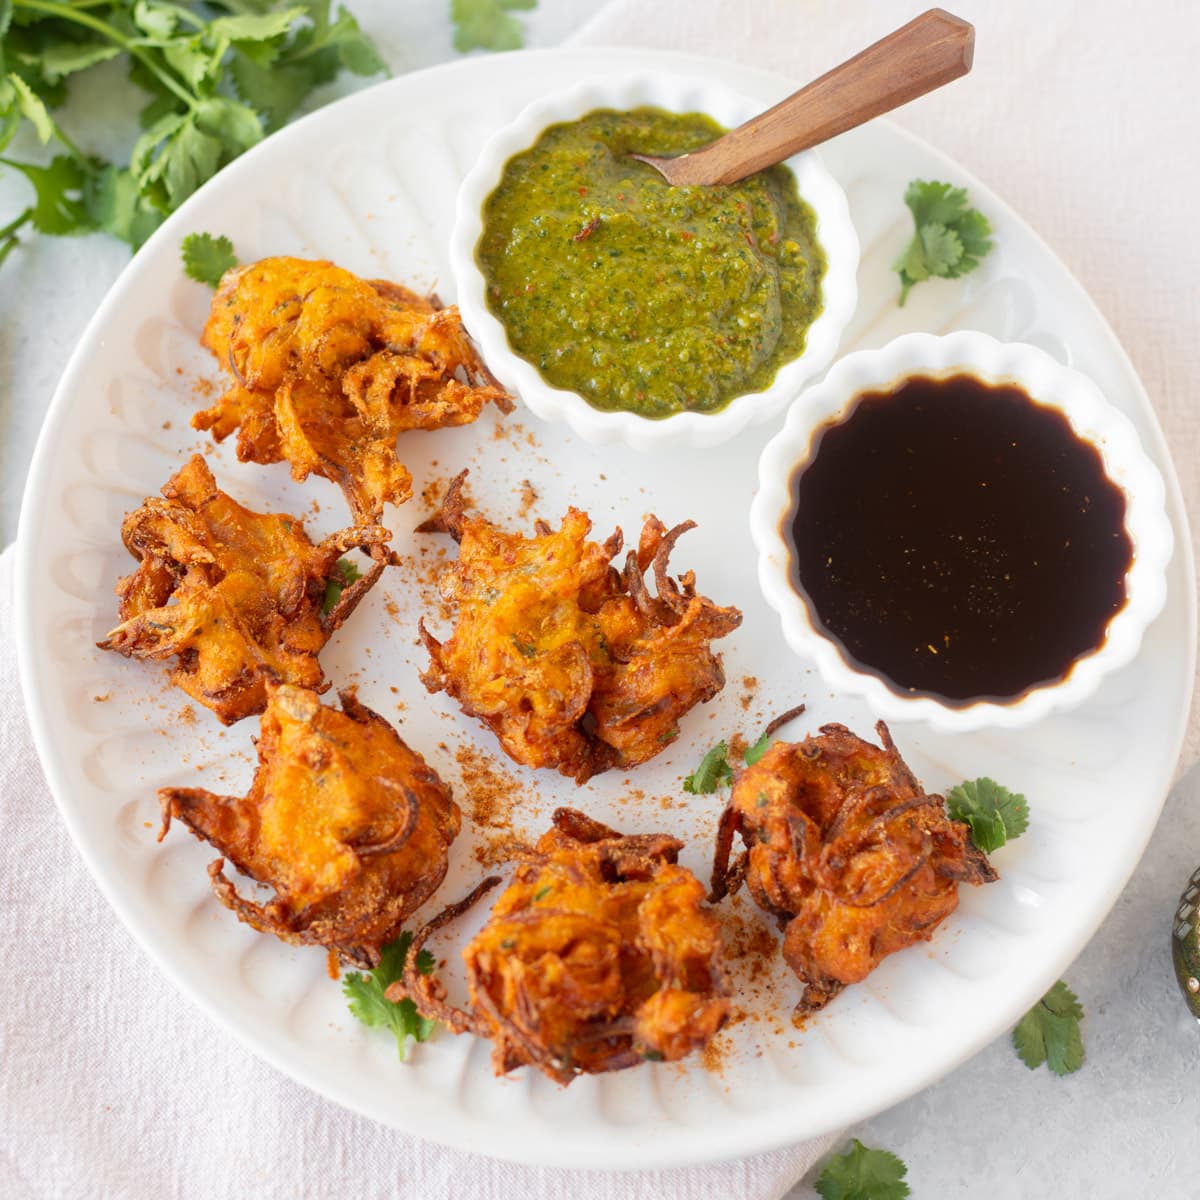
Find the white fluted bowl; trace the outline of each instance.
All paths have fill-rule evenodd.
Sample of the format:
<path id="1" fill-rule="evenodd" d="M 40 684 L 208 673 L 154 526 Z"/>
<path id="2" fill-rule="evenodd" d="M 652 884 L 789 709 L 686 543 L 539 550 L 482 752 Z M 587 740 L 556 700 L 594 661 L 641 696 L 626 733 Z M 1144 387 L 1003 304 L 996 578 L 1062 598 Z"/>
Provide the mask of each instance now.
<path id="1" fill-rule="evenodd" d="M 762 104 L 716 83 L 663 74 L 584 81 L 570 90 L 537 100 L 489 139 L 459 189 L 449 255 L 462 317 L 491 371 L 538 416 L 548 421 L 565 421 L 575 433 L 592 444 L 623 442 L 640 451 L 669 446 L 709 447 L 728 440 L 748 426 L 776 416 L 804 385 L 828 367 L 856 305 L 859 246 L 844 193 L 813 150 L 786 161 L 796 178 L 799 192 L 816 216 L 816 236 L 826 256 L 826 273 L 822 283 L 822 311 L 808 329 L 803 354 L 782 365 L 769 388 L 737 397 L 716 413 L 685 412 L 658 419 L 594 408 L 577 393 L 549 385 L 534 365 L 511 349 L 504 326 L 486 305 L 486 283 L 475 256 L 482 229 L 482 209 L 509 159 L 530 147 L 548 126 L 579 118 L 598 109 L 628 110 L 645 105 L 680 113 L 703 112 L 730 129 L 762 111 Z"/>
<path id="2" fill-rule="evenodd" d="M 824 680 L 836 691 L 861 696 L 879 716 L 892 721 L 924 721 L 941 730 L 963 732 L 989 727 L 1015 728 L 1030 725 L 1051 712 L 1074 707 L 1093 694 L 1104 676 L 1134 659 L 1146 629 L 1162 609 L 1166 598 L 1166 570 L 1174 544 L 1161 475 L 1143 450 L 1132 422 L 1106 400 L 1093 381 L 1031 345 L 1000 342 L 980 332 L 963 331 L 940 337 L 923 333 L 905 334 L 878 350 L 853 353 L 839 360 L 821 383 L 807 390 L 790 409 L 784 427 L 765 447 L 759 463 L 759 488 L 749 513 L 751 532 L 758 554 L 758 578 L 765 598 L 781 617 L 785 639 L 794 652 L 814 661 Z M 1107 477 L 1125 494 L 1125 528 L 1132 544 L 1132 561 L 1125 578 L 1126 602 L 1110 622 L 1100 647 L 1076 660 L 1064 678 L 1039 685 L 1008 702 L 982 701 L 963 705 L 944 703 L 929 695 L 907 693 L 851 663 L 841 646 L 822 629 L 808 602 L 793 583 L 787 533 L 795 507 L 790 483 L 811 457 L 815 433 L 848 417 L 862 393 L 889 391 L 908 375 L 945 376 L 962 372 L 990 383 L 1015 383 L 1040 404 L 1063 413 L 1075 434 L 1099 451 Z"/>

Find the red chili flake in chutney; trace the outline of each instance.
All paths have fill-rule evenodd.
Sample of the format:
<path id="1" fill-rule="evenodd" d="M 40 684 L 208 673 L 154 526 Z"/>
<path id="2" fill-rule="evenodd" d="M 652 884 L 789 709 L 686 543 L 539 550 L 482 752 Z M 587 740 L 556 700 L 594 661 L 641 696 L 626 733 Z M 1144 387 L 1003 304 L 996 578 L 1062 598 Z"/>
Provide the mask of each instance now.
<path id="1" fill-rule="evenodd" d="M 927 693 L 951 702 L 1014 698 L 1037 684 L 1063 678 L 1075 660 L 1101 645 L 1109 622 L 1125 603 L 1125 576 L 1132 560 L 1123 493 L 1106 476 L 1098 450 L 1078 438 L 1061 412 L 1038 404 L 1017 386 L 988 384 L 966 374 L 942 378 L 911 376 L 892 391 L 862 394 L 848 418 L 817 431 L 810 461 L 792 478 L 793 512 L 789 519 L 793 577 L 821 624 L 857 665 L 881 676 L 904 691 Z"/>

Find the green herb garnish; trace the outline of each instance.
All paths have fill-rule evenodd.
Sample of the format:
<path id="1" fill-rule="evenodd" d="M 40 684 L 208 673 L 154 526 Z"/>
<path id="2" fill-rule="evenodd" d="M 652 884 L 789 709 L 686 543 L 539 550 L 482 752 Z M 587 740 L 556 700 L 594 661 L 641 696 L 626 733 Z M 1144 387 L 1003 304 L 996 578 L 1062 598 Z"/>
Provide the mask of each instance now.
<path id="1" fill-rule="evenodd" d="M 854 1138 L 850 1150 L 829 1160 L 816 1183 L 816 1190 L 824 1200 L 902 1200 L 910 1195 L 910 1187 L 903 1181 L 908 1169 L 902 1160 L 890 1152 L 868 1148 Z"/>
<path id="2" fill-rule="evenodd" d="M 194 281 L 216 288 L 225 272 L 239 263 L 231 241 L 225 236 L 214 237 L 207 233 L 193 233 L 184 238 L 180 248 L 185 272 Z"/>
<path id="3" fill-rule="evenodd" d="M 402 979 L 412 935 L 404 931 L 398 938 L 382 947 L 380 964 L 368 973 L 350 972 L 343 979 L 343 991 L 354 1017 L 368 1027 L 387 1027 L 396 1037 L 401 1062 L 405 1059 L 407 1039 L 424 1042 L 437 1027 L 437 1022 L 420 1015 L 413 1001 L 406 997 L 395 1003 L 387 999 L 385 993 L 389 985 Z M 436 961 L 428 951 L 422 950 L 417 955 L 417 969 L 426 976 L 432 972 Z"/>
<path id="4" fill-rule="evenodd" d="M 724 739 L 707 752 L 694 772 L 685 779 L 683 789 L 691 794 L 707 794 L 716 791 L 718 787 L 732 783 L 733 769 L 728 760 L 728 747 Z M 743 757 L 746 765 L 754 765 L 768 749 L 774 736 L 782 727 L 805 711 L 805 704 L 800 704 L 788 710 L 770 722 L 758 740 L 744 750 Z"/>
<path id="5" fill-rule="evenodd" d="M 797 717 L 804 713 L 806 705 L 800 704 L 788 710 L 770 722 L 760 737 L 754 744 L 747 747 L 743 755 L 745 763 L 750 767 L 758 762 L 769 747 L 774 736 L 782 727 Z"/>
<path id="6" fill-rule="evenodd" d="M 985 853 L 991 853 L 1025 831 L 1028 825 L 1028 808 L 1024 795 L 1012 793 L 989 778 L 982 777 L 973 781 L 967 781 L 948 790 L 946 797 L 947 812 L 951 819 L 968 824 L 974 844 Z"/>
<path id="7" fill-rule="evenodd" d="M 770 745 L 773 731 L 764 731 L 764 732 L 756 742 L 745 749 L 743 758 L 747 765 L 753 765 L 759 761 Z"/>
<path id="8" fill-rule="evenodd" d="M 1063 981 L 1058 981 L 1021 1020 L 1013 1031 L 1012 1038 L 1017 1054 L 1028 1068 L 1034 1069 L 1044 1063 L 1057 1075 L 1062 1076 L 1078 1070 L 1083 1065 L 1084 1055 L 1080 1026 L 1084 1011 L 1076 996 Z"/>
<path id="9" fill-rule="evenodd" d="M 362 577 L 358 568 L 354 562 L 342 557 L 335 565 L 334 571 L 327 583 L 321 610 L 323 615 L 328 615 L 339 601 L 344 589 Z"/>
<path id="10" fill-rule="evenodd" d="M 903 285 L 898 304 L 904 306 L 909 291 L 915 284 L 931 277 L 956 278 L 973 271 L 992 247 L 990 223 L 979 211 L 968 207 L 967 191 L 944 182 L 912 180 L 903 198 L 913 215 L 915 230 L 912 240 L 893 265 Z"/>
<path id="11" fill-rule="evenodd" d="M 535 9 L 538 0 L 450 0 L 450 15 L 455 27 L 453 47 L 462 53 L 476 48 L 495 51 L 519 49 L 524 45 L 523 27 L 509 12 Z"/>
<path id="12" fill-rule="evenodd" d="M 718 787 L 732 782 L 733 772 L 727 758 L 727 743 L 723 740 L 709 750 L 704 756 L 695 771 L 688 775 L 683 784 L 684 791 L 693 794 L 708 794 L 716 791 Z"/>
<path id="13" fill-rule="evenodd" d="M 24 228 L 56 236 L 105 231 L 137 249 L 163 220 L 212 175 L 289 118 L 314 89 L 344 70 L 367 76 L 385 71 L 385 64 L 344 6 L 331 16 L 331 0 L 209 0 L 205 3 L 145 0 L 0 0 L 0 164 L 23 173 L 33 188 L 34 201 L 0 228 L 0 262 L 12 250 Z M 127 165 L 107 162 L 86 151 L 86 130 L 64 130 L 53 113 L 66 101 L 70 78 L 104 61 L 126 55 L 130 80 L 148 96 L 140 115 L 141 137 L 130 113 L 131 154 Z M 54 143 L 59 151 L 46 166 L 2 156 L 18 129 L 27 122 L 42 144 Z"/>

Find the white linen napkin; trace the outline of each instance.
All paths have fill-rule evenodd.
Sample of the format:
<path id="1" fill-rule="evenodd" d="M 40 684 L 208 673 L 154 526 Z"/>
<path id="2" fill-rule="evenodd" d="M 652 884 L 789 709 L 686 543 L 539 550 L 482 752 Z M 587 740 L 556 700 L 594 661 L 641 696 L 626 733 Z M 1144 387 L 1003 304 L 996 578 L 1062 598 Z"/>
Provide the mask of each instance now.
<path id="1" fill-rule="evenodd" d="M 98 891 L 59 818 L 31 741 L 17 671 L 13 625 L 14 547 L 0 553 L 0 848 L 0 1196 L 7 1200 L 185 1200 L 252 1196 L 259 1200 L 386 1197 L 390 1200 L 553 1200 L 576 1193 L 594 1200 L 711 1200 L 778 1200 L 830 1146 L 830 1138 L 726 1164 L 652 1172 L 616 1173 L 526 1168 L 446 1149 L 399 1133 L 337 1107 L 260 1062 L 183 998 L 135 943 Z"/>

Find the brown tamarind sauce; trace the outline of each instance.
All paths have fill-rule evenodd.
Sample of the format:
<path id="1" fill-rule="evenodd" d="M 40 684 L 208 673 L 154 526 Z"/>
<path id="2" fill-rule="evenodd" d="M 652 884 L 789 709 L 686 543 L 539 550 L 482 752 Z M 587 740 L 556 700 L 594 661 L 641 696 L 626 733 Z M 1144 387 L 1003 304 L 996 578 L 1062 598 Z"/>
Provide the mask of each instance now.
<path id="1" fill-rule="evenodd" d="M 1125 577 L 1132 560 L 1123 493 L 1106 475 L 1098 449 L 1076 436 L 1062 412 L 1039 404 L 1019 387 L 960 375 L 907 377 L 892 390 L 861 394 L 847 418 L 817 430 L 809 460 L 792 479 L 793 509 L 784 532 L 790 535 L 793 582 L 808 599 L 815 619 L 856 665 L 883 677 L 902 691 L 926 693 L 952 703 L 1011 699 L 1044 682 L 1064 678 L 1075 660 L 1101 646 L 1109 623 L 1125 602 Z"/>

